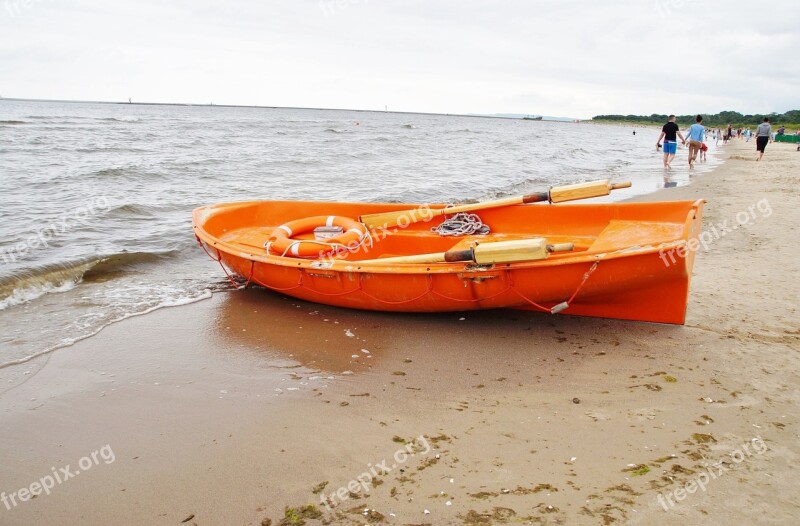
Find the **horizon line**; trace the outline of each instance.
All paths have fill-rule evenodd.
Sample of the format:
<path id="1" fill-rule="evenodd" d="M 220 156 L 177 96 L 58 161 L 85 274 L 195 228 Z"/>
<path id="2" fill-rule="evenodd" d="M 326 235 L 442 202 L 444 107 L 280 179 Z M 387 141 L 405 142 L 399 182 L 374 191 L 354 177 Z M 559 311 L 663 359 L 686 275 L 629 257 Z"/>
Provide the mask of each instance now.
<path id="1" fill-rule="evenodd" d="M 163 106 L 210 107 L 237 108 L 272 109 L 307 110 L 340 111 L 345 111 L 375 113 L 388 113 L 412 115 L 423 115 L 461 117 L 522 120 L 535 114 L 509 113 L 482 114 L 474 113 L 445 113 L 413 111 L 339 108 L 289 106 L 268 106 L 248 104 L 218 104 L 212 103 L 155 102 L 145 101 L 140 102 L 126 101 L 81 100 L 63 99 L 44 99 L 13 97 L 0 97 L 0 101 L 42 102 L 49 103 L 77 103 L 120 105 Z M 570 122 L 592 120 L 569 117 L 557 117 L 541 115 L 542 121 L 561 122 Z"/>

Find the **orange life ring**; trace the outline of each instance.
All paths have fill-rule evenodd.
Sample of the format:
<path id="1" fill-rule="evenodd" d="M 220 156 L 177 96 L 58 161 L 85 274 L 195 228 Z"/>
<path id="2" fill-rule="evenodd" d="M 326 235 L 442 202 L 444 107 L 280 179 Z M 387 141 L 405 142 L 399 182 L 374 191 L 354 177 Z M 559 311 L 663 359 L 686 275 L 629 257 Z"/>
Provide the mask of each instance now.
<path id="1" fill-rule="evenodd" d="M 274 252 L 284 256 L 291 256 L 305 258 L 313 258 L 325 256 L 335 251 L 340 246 L 350 247 L 354 244 L 361 243 L 367 234 L 364 225 L 350 218 L 338 216 L 316 216 L 289 222 L 279 226 L 272 232 L 265 245 Z M 298 240 L 292 239 L 293 236 L 311 232 L 316 228 L 321 226 L 335 226 L 344 228 L 344 232 L 337 236 L 320 241 L 314 240 Z"/>

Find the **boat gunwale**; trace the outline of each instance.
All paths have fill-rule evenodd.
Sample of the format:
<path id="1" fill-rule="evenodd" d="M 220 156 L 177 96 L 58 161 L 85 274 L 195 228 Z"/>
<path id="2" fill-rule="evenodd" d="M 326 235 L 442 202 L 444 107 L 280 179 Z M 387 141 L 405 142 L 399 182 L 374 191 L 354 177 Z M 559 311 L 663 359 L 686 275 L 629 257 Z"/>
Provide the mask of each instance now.
<path id="1" fill-rule="evenodd" d="M 216 204 L 199 207 L 193 210 L 192 215 L 193 228 L 198 239 L 214 249 L 236 257 L 263 264 L 317 271 L 324 271 L 352 273 L 393 274 L 448 274 L 468 272 L 483 272 L 491 270 L 517 270 L 577 264 L 658 253 L 662 254 L 669 251 L 679 251 L 687 245 L 692 236 L 692 227 L 697 217 L 697 212 L 705 202 L 704 198 L 693 201 L 684 221 L 680 239 L 656 245 L 631 246 L 608 252 L 587 250 L 576 253 L 557 254 L 544 260 L 494 264 L 489 266 L 483 266 L 460 262 L 454 263 L 416 263 L 398 264 L 364 263 L 340 259 L 305 259 L 266 254 L 262 255 L 246 251 L 209 233 L 200 224 L 200 215 L 205 211 L 244 207 L 261 204 L 266 201 L 254 201 Z M 674 203 L 689 203 L 688 199 Z M 400 205 L 396 203 L 386 203 L 391 206 Z M 580 203 L 565 206 L 582 206 Z M 427 205 L 434 208 L 441 205 Z"/>

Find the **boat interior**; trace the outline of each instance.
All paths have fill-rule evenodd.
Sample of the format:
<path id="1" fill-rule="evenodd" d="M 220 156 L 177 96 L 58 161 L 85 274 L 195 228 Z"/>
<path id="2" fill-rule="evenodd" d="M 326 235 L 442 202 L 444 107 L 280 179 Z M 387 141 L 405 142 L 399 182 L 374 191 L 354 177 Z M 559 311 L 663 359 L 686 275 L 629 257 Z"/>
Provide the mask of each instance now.
<path id="1" fill-rule="evenodd" d="M 545 238 L 547 243 L 574 243 L 574 251 L 551 254 L 550 258 L 569 258 L 578 253 L 604 253 L 645 246 L 655 246 L 687 238 L 696 203 L 691 201 L 610 204 L 535 204 L 508 206 L 478 211 L 477 215 L 491 230 L 490 234 L 446 237 L 430 230 L 446 218 L 439 216 L 427 221 L 371 230 L 371 240 L 365 240 L 356 250 L 338 252 L 336 258 L 352 261 L 459 250 L 480 243 L 536 238 Z M 321 215 L 341 216 L 356 219 L 362 215 L 397 210 L 412 209 L 419 205 L 275 201 L 214 205 L 199 210 L 194 222 L 208 234 L 239 252 L 262 256 L 266 254 L 265 244 L 277 227 L 292 220 Z M 293 239 L 314 239 L 314 233 L 294 235 Z M 442 208 L 441 204 L 430 208 Z"/>

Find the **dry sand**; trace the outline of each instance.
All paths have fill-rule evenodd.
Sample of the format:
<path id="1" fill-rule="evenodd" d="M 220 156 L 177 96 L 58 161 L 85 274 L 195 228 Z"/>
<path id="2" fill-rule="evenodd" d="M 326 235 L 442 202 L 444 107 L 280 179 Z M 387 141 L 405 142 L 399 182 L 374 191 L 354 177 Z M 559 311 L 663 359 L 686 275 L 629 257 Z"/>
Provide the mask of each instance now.
<path id="1" fill-rule="evenodd" d="M 800 155 L 793 145 L 770 144 L 764 161 L 755 163 L 754 144 L 735 141 L 724 149 L 732 159 L 687 187 L 667 189 L 644 199 L 708 199 L 704 230 L 746 223 L 715 238 L 698 255 L 685 327 L 506 311 L 432 315 L 402 315 L 349 311 L 300 302 L 258 290 L 224 293 L 197 304 L 162 310 L 111 326 L 98 335 L 25 367 L 0 396 L 0 491 L 8 495 L 56 473 L 82 471 L 31 500 L 8 507 L 0 500 L 0 524 L 178 525 L 339 524 L 796 524 L 800 519 L 800 472 L 793 467 L 798 455 L 800 335 L 797 230 L 800 220 L 797 178 Z M 321 494 L 328 495 L 330 511 L 321 504 Z M 390 472 L 370 478 L 383 467 Z"/>

